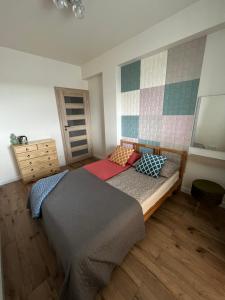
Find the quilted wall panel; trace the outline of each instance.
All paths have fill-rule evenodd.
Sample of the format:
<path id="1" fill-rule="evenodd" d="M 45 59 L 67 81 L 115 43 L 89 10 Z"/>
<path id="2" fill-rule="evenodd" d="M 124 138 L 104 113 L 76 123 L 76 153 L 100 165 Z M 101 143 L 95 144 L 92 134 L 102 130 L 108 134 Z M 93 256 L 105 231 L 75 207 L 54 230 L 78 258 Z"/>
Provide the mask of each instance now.
<path id="1" fill-rule="evenodd" d="M 122 116 L 122 136 L 125 137 L 134 138 L 138 138 L 139 122 L 139 116 Z"/>
<path id="2" fill-rule="evenodd" d="M 146 144 L 159 145 L 182 149 L 186 149 L 190 144 L 195 109 L 202 64 L 205 46 L 205 37 L 203 37 L 172 48 L 168 50 L 121 67 L 121 84 L 122 138 Z"/>
<path id="3" fill-rule="evenodd" d="M 168 59 L 166 75 L 166 84 L 187 81 L 200 78 L 203 58 L 205 46 L 205 37 L 198 39 L 183 44 L 172 48 L 168 50 Z"/>
<path id="4" fill-rule="evenodd" d="M 146 88 L 154 87 L 158 86 L 165 85 L 166 76 L 167 62 L 167 51 L 164 51 L 160 53 L 141 60 L 141 77 L 140 81 L 141 89 Z"/>
<path id="5" fill-rule="evenodd" d="M 194 118 L 193 115 L 186 116 L 182 115 L 181 116 L 177 115 L 178 116 L 163 116 L 162 121 L 161 133 L 160 142 L 161 146 L 170 147 L 174 147 L 183 149 L 184 148 L 190 144 L 191 140 L 193 122 Z"/>
<path id="6" fill-rule="evenodd" d="M 130 64 L 121 67 L 121 92 L 127 92 L 140 89 L 140 61 L 137 61 Z"/>
<path id="7" fill-rule="evenodd" d="M 139 115 L 140 107 L 140 90 L 134 90 L 136 91 L 131 91 L 123 93 L 122 92 L 121 99 L 121 111 L 122 115 Z"/>
<path id="8" fill-rule="evenodd" d="M 196 102 L 197 98 L 199 82 L 199 79 L 194 79 L 196 80 L 192 80 L 174 83 L 168 84 L 166 84 L 165 89 L 164 99 L 163 106 L 163 115 L 193 115 L 195 111 Z"/>

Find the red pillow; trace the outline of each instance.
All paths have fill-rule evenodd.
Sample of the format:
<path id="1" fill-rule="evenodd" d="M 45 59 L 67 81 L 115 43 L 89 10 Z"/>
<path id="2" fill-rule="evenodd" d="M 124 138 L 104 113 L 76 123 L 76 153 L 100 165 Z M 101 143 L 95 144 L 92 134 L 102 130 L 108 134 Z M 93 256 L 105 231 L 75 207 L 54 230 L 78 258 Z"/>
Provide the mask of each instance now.
<path id="1" fill-rule="evenodd" d="M 132 165 L 139 159 L 141 158 L 141 155 L 137 152 L 133 152 L 129 159 L 128 158 L 127 164 Z"/>

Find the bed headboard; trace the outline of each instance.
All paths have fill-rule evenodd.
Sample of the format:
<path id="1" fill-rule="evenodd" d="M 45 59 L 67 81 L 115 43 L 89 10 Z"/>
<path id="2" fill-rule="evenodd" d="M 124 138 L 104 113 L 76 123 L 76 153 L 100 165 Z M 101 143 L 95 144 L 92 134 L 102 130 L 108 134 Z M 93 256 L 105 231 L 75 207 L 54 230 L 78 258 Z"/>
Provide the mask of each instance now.
<path id="1" fill-rule="evenodd" d="M 169 158 L 173 156 L 172 160 L 178 161 L 180 166 L 179 171 L 179 176 L 182 180 L 185 169 L 187 157 L 187 151 L 180 150 L 169 148 L 157 146 L 155 146 L 147 144 L 141 144 L 129 141 L 123 140 L 121 140 L 120 143 L 121 146 L 126 146 L 131 147 L 137 152 L 141 153 L 141 148 L 148 149 L 150 149 L 151 150 L 153 154 L 157 155 L 164 154 L 168 156 Z"/>

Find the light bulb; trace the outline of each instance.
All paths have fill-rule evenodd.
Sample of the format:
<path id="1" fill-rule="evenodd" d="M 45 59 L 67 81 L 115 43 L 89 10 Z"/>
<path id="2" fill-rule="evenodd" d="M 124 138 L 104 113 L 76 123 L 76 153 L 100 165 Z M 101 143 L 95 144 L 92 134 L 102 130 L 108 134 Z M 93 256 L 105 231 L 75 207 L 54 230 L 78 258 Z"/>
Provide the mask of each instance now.
<path id="1" fill-rule="evenodd" d="M 75 17 L 77 17 L 79 19 L 80 19 L 84 18 L 85 8 L 85 6 L 80 2 L 81 3 L 74 4 L 72 7 L 73 13 L 74 11 Z"/>

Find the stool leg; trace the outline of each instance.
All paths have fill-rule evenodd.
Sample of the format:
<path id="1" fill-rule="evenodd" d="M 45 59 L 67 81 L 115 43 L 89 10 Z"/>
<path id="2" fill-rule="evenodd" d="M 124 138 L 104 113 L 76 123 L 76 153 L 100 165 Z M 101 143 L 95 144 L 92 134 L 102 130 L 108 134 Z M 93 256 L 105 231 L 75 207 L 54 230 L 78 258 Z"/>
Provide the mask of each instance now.
<path id="1" fill-rule="evenodd" d="M 197 201 L 194 211 L 195 216 L 196 215 L 200 206 L 200 201 Z"/>

